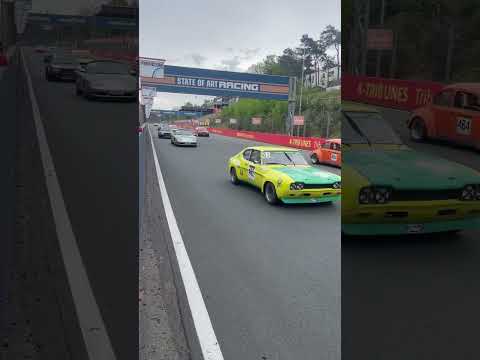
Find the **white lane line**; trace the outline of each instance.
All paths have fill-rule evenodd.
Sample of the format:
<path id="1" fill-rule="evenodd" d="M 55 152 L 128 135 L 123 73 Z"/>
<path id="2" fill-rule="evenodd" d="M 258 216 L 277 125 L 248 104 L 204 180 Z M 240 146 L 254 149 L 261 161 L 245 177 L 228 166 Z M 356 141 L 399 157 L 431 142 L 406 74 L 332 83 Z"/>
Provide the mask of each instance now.
<path id="1" fill-rule="evenodd" d="M 182 278 L 197 335 L 202 352 L 204 360 L 223 360 L 223 356 L 217 339 L 199 286 L 182 237 L 179 229 L 167 191 L 159 163 L 153 140 L 149 126 L 147 126 L 152 148 L 159 187 L 166 216 Z"/>
<path id="2" fill-rule="evenodd" d="M 38 105 L 33 88 L 31 77 L 29 72 L 24 53 L 22 48 L 21 54 L 28 85 L 37 137 L 41 154 L 42 163 L 57 235 L 78 319 L 87 351 L 90 360 L 116 360 L 115 355 L 107 332 L 92 290 L 75 238 L 57 177 L 46 136 Z"/>

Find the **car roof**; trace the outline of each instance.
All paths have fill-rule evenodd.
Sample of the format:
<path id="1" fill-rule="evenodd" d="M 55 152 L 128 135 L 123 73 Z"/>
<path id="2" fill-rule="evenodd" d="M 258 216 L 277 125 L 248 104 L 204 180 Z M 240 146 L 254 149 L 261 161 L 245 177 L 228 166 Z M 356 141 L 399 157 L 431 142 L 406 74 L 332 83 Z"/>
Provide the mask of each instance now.
<path id="1" fill-rule="evenodd" d="M 366 104 L 347 101 L 342 101 L 342 111 L 359 112 L 373 112 L 377 113 L 380 111 L 374 107 Z"/>
<path id="2" fill-rule="evenodd" d="M 300 151 L 300 150 L 292 148 L 276 146 L 252 146 L 245 149 L 243 150 L 249 149 L 263 151 Z"/>
<path id="3" fill-rule="evenodd" d="M 475 93 L 480 94 L 480 83 L 455 83 L 444 87 L 443 90 L 461 90 Z"/>
<path id="4" fill-rule="evenodd" d="M 339 138 L 333 138 L 329 139 L 326 139 L 326 142 L 337 143 L 337 144 L 341 144 L 341 139 Z"/>

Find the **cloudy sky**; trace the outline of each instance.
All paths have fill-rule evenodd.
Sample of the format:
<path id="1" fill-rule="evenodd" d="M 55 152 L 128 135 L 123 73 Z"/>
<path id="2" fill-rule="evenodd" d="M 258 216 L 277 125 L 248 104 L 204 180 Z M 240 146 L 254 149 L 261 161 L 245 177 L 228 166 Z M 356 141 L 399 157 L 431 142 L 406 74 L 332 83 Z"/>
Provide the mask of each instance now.
<path id="1" fill-rule="evenodd" d="M 166 64 L 236 71 L 246 71 L 249 66 L 262 60 L 269 54 L 280 54 L 285 48 L 298 46 L 300 37 L 306 33 L 317 39 L 322 31 L 329 24 L 339 28 L 341 20 L 340 0 L 321 1 L 317 0 L 243 0 L 231 1 L 209 0 L 140 0 L 140 56 L 166 59 Z M 205 97 L 201 96 L 158 93 L 153 108 L 169 109 L 183 104 L 187 101 L 202 104 Z"/>

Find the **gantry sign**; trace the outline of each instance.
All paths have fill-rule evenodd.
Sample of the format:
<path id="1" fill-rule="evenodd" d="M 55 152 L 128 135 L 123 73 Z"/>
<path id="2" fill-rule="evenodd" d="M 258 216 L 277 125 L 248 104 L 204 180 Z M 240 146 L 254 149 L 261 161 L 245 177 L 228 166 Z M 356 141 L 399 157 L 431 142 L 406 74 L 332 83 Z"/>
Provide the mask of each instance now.
<path id="1" fill-rule="evenodd" d="M 244 73 L 165 65 L 163 60 L 148 58 L 140 58 L 140 80 L 142 88 L 154 89 L 158 92 L 178 93 L 217 96 L 236 97 L 289 101 L 291 106 L 295 99 L 295 79 L 284 76 Z M 288 127 L 290 128 L 292 111 L 289 111 Z"/>

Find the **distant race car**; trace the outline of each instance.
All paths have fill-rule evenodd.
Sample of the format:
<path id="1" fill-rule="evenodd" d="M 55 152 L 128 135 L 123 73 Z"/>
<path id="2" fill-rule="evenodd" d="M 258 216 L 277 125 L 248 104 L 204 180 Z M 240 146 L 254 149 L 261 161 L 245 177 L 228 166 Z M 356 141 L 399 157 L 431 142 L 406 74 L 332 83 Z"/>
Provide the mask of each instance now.
<path id="1" fill-rule="evenodd" d="M 171 138 L 172 134 L 172 131 L 168 125 L 160 124 L 162 125 L 159 125 L 157 129 L 158 129 L 157 132 L 159 138 Z"/>
<path id="2" fill-rule="evenodd" d="M 138 101 L 138 89 L 136 77 L 132 76 L 129 65 L 122 62 L 106 60 L 95 60 L 78 69 L 77 71 L 76 90 L 76 94 L 80 96 L 82 95 L 88 99 L 92 98 L 125 100 L 134 101 Z"/>
<path id="3" fill-rule="evenodd" d="M 227 169 L 231 182 L 236 185 L 242 182 L 250 184 L 260 189 L 269 205 L 281 202 L 288 204 L 297 204 L 331 202 L 341 199 L 341 176 L 321 170 L 308 164 L 301 151 L 289 148 L 270 146 L 256 146 L 247 148 L 229 159 Z"/>
<path id="4" fill-rule="evenodd" d="M 68 54 L 60 53 L 54 53 L 46 64 L 45 69 L 45 76 L 48 81 L 57 80 L 65 80 L 74 81 L 76 77 L 76 70 L 78 66 L 75 58 Z"/>
<path id="5" fill-rule="evenodd" d="M 192 146 L 197 147 L 197 139 L 193 132 L 189 130 L 181 129 L 177 129 L 172 131 L 171 138 L 171 143 L 178 146 Z"/>
<path id="6" fill-rule="evenodd" d="M 312 152 L 310 156 L 312 163 L 317 164 L 326 164 L 335 166 L 340 167 L 341 165 L 341 139 L 328 139 L 323 145 Z"/>
<path id="7" fill-rule="evenodd" d="M 209 137 L 210 135 L 208 129 L 205 127 L 197 127 L 195 130 L 196 135 L 200 137 Z"/>
<path id="8" fill-rule="evenodd" d="M 46 47 L 42 45 L 39 45 L 35 47 L 34 50 L 37 53 L 44 53 L 48 50 L 47 49 Z"/>
<path id="9" fill-rule="evenodd" d="M 480 83 L 476 83 L 472 84 L 468 83 L 462 84 L 460 83 L 447 86 L 434 96 L 432 103 L 418 109 L 414 110 L 407 122 L 411 138 L 416 141 L 422 141 L 428 138 L 446 140 L 450 142 L 473 147 L 480 150 Z"/>
<path id="10" fill-rule="evenodd" d="M 346 102 L 342 102 L 342 138 L 343 154 L 342 175 L 344 184 L 342 198 L 342 232 L 348 235 L 391 235 L 446 232 L 453 232 L 465 229 L 480 228 L 480 173 L 463 165 L 413 150 L 404 144 L 389 124 L 375 108 Z"/>

